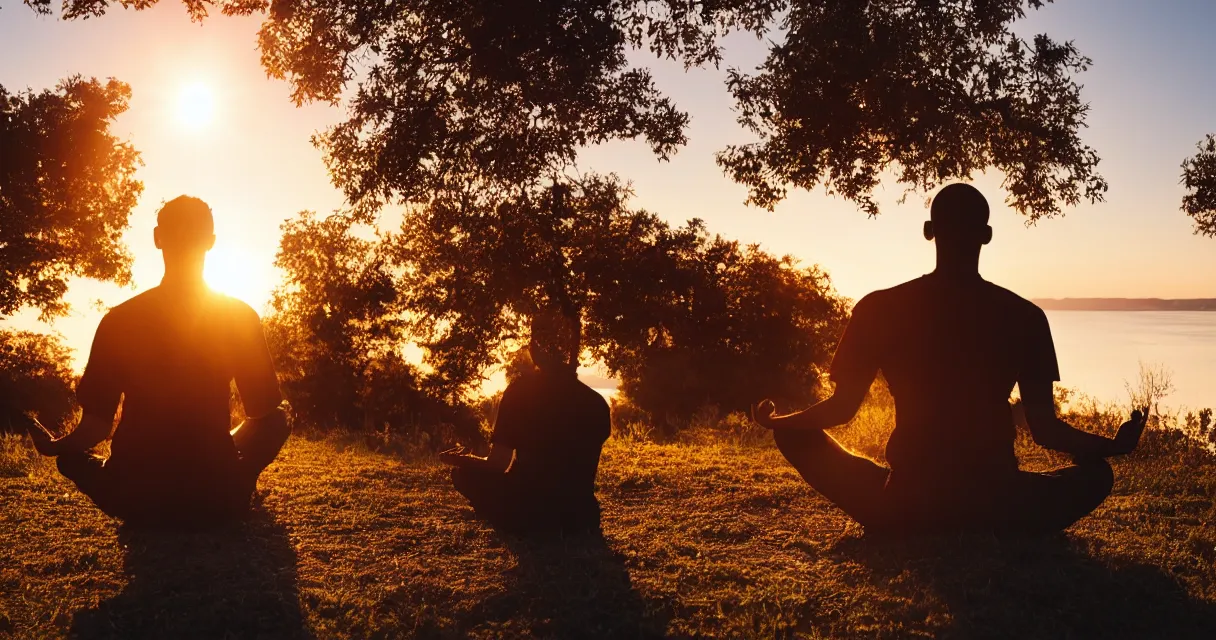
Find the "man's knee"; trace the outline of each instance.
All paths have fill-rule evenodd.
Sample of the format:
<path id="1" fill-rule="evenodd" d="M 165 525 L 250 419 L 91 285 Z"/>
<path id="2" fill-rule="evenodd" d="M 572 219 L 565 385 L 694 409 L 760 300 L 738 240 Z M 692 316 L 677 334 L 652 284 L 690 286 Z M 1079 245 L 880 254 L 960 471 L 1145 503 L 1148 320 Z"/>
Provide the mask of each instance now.
<path id="1" fill-rule="evenodd" d="M 1078 465 L 1086 469 L 1087 485 L 1098 504 L 1112 493 L 1114 483 L 1114 475 L 1112 467 L 1107 460 L 1101 458 L 1085 462 Z"/>
<path id="2" fill-rule="evenodd" d="M 506 480 L 506 474 L 462 467 L 454 467 L 451 471 L 451 477 L 453 485 L 458 491 L 468 496 L 481 495 L 491 491 L 503 491 Z"/>
<path id="3" fill-rule="evenodd" d="M 451 469 L 451 480 L 454 488 L 461 493 L 466 493 L 469 484 L 468 475 L 465 470 L 459 467 L 455 467 Z"/>
<path id="4" fill-rule="evenodd" d="M 823 433 L 815 431 L 788 429 L 775 429 L 773 432 L 774 440 L 778 449 L 788 458 L 814 446 L 816 436 L 822 438 Z"/>
<path id="5" fill-rule="evenodd" d="M 56 457 L 56 466 L 59 473 L 66 478 L 71 479 L 78 474 L 81 463 L 78 455 L 65 453 Z"/>
<path id="6" fill-rule="evenodd" d="M 101 472 L 104 463 L 93 454 L 82 452 L 61 453 L 56 459 L 56 466 L 60 474 L 79 485 L 88 484 L 91 479 Z"/>
<path id="7" fill-rule="evenodd" d="M 247 427 L 251 429 L 250 436 L 256 438 L 259 442 L 281 446 L 287 439 L 292 431 L 290 423 L 286 412 L 280 407 L 261 417 L 247 419 Z"/>
<path id="8" fill-rule="evenodd" d="M 1018 526 L 1032 533 L 1044 533 L 1061 531 L 1092 512 L 1110 495 L 1114 482 L 1114 476 L 1110 465 L 1105 459 L 1096 458 L 1087 460 L 1079 460 L 1075 465 L 1055 474 L 1055 479 L 1040 486 L 1029 495 L 1033 502 L 1024 510 L 1028 513 L 1033 513 L 1029 521 Z"/>
<path id="9" fill-rule="evenodd" d="M 286 414 L 280 407 L 263 417 L 247 419 L 233 434 L 234 443 L 244 459 L 254 466 L 259 472 L 273 461 L 290 436 L 292 429 Z"/>
<path id="10" fill-rule="evenodd" d="M 822 455 L 830 452 L 830 440 L 826 434 L 818 430 L 779 430 L 774 430 L 774 439 L 778 449 L 788 461 L 802 472 L 808 472 L 823 465 Z"/>
<path id="11" fill-rule="evenodd" d="M 104 467 L 105 460 L 88 452 L 74 452 L 58 455 L 56 465 L 61 475 L 73 482 L 79 491 L 89 498 L 93 503 L 105 513 L 113 517 L 126 518 L 129 502 L 114 486 L 114 479 Z"/>

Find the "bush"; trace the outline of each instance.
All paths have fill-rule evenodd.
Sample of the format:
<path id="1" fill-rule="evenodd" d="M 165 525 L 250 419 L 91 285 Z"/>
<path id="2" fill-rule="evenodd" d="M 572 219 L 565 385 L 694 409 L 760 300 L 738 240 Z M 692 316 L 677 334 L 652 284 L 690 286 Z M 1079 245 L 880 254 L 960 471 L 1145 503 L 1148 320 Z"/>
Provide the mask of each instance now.
<path id="1" fill-rule="evenodd" d="M 1201 441 L 1216 444 L 1216 428 L 1213 428 L 1213 410 L 1210 408 L 1205 408 L 1196 412 L 1194 411 L 1187 413 L 1183 424 L 1186 431 L 1193 437 Z"/>
<path id="2" fill-rule="evenodd" d="M 637 340 L 637 327 L 609 320 L 598 323 L 604 341 L 595 349 L 607 368 L 621 378 L 620 393 L 649 414 L 657 429 L 668 434 L 695 424 L 703 407 L 716 405 L 721 415 L 749 411 L 752 404 L 769 397 L 785 410 L 810 404 L 825 388 L 824 372 L 847 318 L 846 303 L 833 289 L 827 274 L 815 267 L 801 268 L 792 258 L 782 258 L 717 238 L 700 238 L 676 270 L 684 286 L 662 305 L 660 320 L 646 327 L 645 340 Z M 611 318 L 629 316 L 627 311 L 608 314 Z M 643 304 L 629 304 L 622 308 L 641 308 Z"/>
<path id="3" fill-rule="evenodd" d="M 71 349 L 64 346 L 58 336 L 22 331 L 0 331 L 0 431 L 13 432 L 23 431 L 22 422 L 24 413 L 32 412 L 52 430 L 61 430 L 74 423 L 78 409 L 73 388 L 75 376 L 71 369 Z"/>
<path id="4" fill-rule="evenodd" d="M 285 283 L 275 291 L 272 302 L 273 313 L 266 318 L 267 341 L 279 373 L 280 382 L 298 424 L 303 428 L 356 432 L 381 443 L 409 442 L 411 447 L 438 448 L 454 439 L 469 441 L 479 438 L 480 422 L 470 407 L 445 403 L 423 389 L 420 372 L 399 353 L 405 338 L 405 312 L 380 244 L 355 237 L 352 219 L 337 214 L 321 219 L 306 211 L 284 225 L 276 263 L 286 274 Z"/>
<path id="5" fill-rule="evenodd" d="M 612 438 L 626 442 L 649 442 L 653 440 L 654 432 L 650 415 L 633 404 L 629 399 L 616 395 L 610 400 L 611 412 Z"/>
<path id="6" fill-rule="evenodd" d="M 35 466 L 39 464 L 40 457 L 33 448 L 27 445 L 23 436 L 7 433 L 0 433 L 0 478 L 14 478 L 28 476 Z"/>

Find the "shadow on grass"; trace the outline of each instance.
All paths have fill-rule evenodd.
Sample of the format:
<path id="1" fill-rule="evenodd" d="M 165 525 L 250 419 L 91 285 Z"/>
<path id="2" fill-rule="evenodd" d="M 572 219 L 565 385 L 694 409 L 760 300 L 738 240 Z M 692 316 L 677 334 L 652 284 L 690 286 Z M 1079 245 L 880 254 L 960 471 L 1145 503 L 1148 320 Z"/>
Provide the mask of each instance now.
<path id="1" fill-rule="evenodd" d="M 1155 566 L 1130 562 L 1114 566 L 1090 555 L 1082 544 L 1060 535 L 1049 538 L 1005 539 L 974 537 L 896 541 L 848 537 L 836 544 L 832 553 L 841 561 L 854 561 L 870 569 L 874 586 L 911 603 L 902 614 L 910 631 L 922 623 L 927 631 L 943 638 L 1209 638 L 1216 627 L 1216 604 L 1191 597 L 1177 580 Z M 940 615 L 933 623 L 916 614 L 944 608 L 949 611 L 943 626 Z"/>
<path id="2" fill-rule="evenodd" d="M 299 638 L 309 636 L 298 601 L 296 555 L 284 528 L 262 509 L 257 507 L 246 521 L 207 532 L 183 532 L 144 530 L 123 526 L 119 531 L 119 542 L 125 549 L 124 569 L 129 580 L 121 593 L 91 609 L 77 611 L 72 621 L 70 636 L 84 638 Z"/>
<path id="3" fill-rule="evenodd" d="M 532 540 L 508 537 L 505 542 L 517 559 L 517 565 L 506 576 L 507 591 L 483 602 L 470 612 L 462 626 L 510 635 L 547 638 L 662 638 L 666 625 L 665 621 L 646 610 L 644 601 L 633 587 L 622 558 L 611 549 L 599 533 L 594 535 L 576 536 L 547 540 Z M 518 628 L 522 621 L 526 628 Z"/>

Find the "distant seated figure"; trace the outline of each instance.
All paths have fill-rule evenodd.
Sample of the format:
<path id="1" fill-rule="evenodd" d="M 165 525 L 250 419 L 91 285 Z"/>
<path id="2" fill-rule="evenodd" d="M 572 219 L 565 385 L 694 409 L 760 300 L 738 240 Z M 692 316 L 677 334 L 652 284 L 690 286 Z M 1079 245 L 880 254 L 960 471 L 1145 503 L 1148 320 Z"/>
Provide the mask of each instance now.
<path id="1" fill-rule="evenodd" d="M 755 420 L 773 431 L 779 449 L 810 485 L 868 529 L 898 534 L 979 531 L 1006 533 L 1046 533 L 1064 529 L 1096 508 L 1112 491 L 1113 473 L 1105 458 L 1132 452 L 1139 442 L 1148 412 L 1135 411 L 1113 439 L 1079 431 L 1056 417 L 1052 385 L 1060 376 L 1047 317 L 1036 305 L 980 277 L 978 266 L 981 247 L 991 240 L 988 203 L 978 189 L 958 183 L 942 189 L 934 199 L 923 235 L 936 243 L 937 266 L 934 272 L 893 288 L 868 294 L 857 303 L 831 364 L 833 396 L 801 412 L 777 417 L 769 400 L 756 407 Z M 896 426 L 885 448 L 890 469 L 848 452 L 822 430 L 847 423 L 854 416 L 880 370 L 895 400 Z M 1076 464 L 1047 473 L 1021 472 L 1014 451 L 1015 429 L 1009 398 L 1016 382 L 1024 403 L 1028 425 L 1036 444 L 1073 456 Z"/>
<path id="2" fill-rule="evenodd" d="M 107 514 L 138 524 L 198 527 L 240 518 L 247 510 L 260 472 L 275 458 L 290 433 L 277 380 L 258 316 L 247 304 L 209 290 L 203 279 L 205 256 L 214 243 L 212 211 L 202 200 L 183 196 L 166 203 L 158 214 L 154 240 L 163 255 L 165 270 L 161 284 L 109 310 L 97 329 L 87 364 L 75 391 L 84 416 L 70 433 L 56 441 L 36 420 L 30 425 L 37 449 L 45 455 L 58 456 L 58 469 Z M 230 382 L 235 380 L 248 420 L 230 432 Z M 104 460 L 91 450 L 112 436 L 110 457 Z M 114 421 L 121 406 L 121 418 L 115 429 Z"/>
<path id="3" fill-rule="evenodd" d="M 468 499 L 478 514 L 502 531 L 519 534 L 542 533 L 583 533 L 599 531 L 600 509 L 593 491 L 602 447 L 610 434 L 610 410 L 604 397 L 577 379 L 579 323 L 555 313 L 542 315 L 533 321 L 529 351 L 537 370 L 512 382 L 503 393 L 491 437 L 491 449 L 487 458 L 475 456 L 460 446 L 441 455 L 442 460 L 455 466 L 452 475 L 454 487 Z"/>

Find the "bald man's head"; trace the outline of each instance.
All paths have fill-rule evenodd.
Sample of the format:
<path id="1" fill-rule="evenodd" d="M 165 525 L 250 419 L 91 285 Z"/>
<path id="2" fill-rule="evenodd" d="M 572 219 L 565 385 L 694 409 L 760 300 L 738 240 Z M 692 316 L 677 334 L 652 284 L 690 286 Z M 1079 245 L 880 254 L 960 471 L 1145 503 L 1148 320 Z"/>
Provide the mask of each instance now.
<path id="1" fill-rule="evenodd" d="M 175 252 L 204 252 L 210 249 L 215 241 L 213 216 L 210 207 L 201 199 L 182 195 L 166 203 L 157 214 L 157 226 L 153 233 L 157 247 L 164 251 Z"/>
<path id="2" fill-rule="evenodd" d="M 988 223 L 990 211 L 986 198 L 974 187 L 968 184 L 956 183 L 942 188 L 933 199 L 931 207 L 930 221 L 925 223 L 924 232 L 926 239 L 935 240 L 940 244 L 945 243 L 951 246 L 968 247 L 976 247 L 988 243 L 991 239 L 992 230 Z"/>

